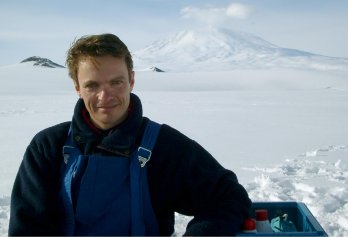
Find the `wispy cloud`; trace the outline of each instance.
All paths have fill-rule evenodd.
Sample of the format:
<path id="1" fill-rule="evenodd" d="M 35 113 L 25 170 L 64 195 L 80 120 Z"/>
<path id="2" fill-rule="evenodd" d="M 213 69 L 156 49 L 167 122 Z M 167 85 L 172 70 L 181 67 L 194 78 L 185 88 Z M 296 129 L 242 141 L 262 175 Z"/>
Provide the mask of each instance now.
<path id="1" fill-rule="evenodd" d="M 202 8 L 190 6 L 184 7 L 186 8 L 181 9 L 181 16 L 186 19 L 193 19 L 199 22 L 210 25 L 218 25 L 232 19 L 246 19 L 251 15 L 252 11 L 251 7 L 247 5 L 238 3 L 232 3 L 225 7 L 208 7 Z"/>
<path id="2" fill-rule="evenodd" d="M 247 19 L 251 13 L 251 7 L 248 6 L 243 4 L 237 3 L 231 3 L 226 9 L 226 14 L 228 17 L 242 19 Z"/>

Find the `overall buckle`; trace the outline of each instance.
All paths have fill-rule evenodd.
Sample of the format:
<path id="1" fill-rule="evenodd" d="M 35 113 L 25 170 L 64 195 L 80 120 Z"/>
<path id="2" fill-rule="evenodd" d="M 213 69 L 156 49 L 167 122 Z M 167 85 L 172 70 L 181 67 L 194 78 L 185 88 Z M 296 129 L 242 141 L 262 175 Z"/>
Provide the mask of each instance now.
<path id="1" fill-rule="evenodd" d="M 139 147 L 138 150 L 138 159 L 140 163 L 140 166 L 143 168 L 150 159 L 151 155 L 152 155 L 152 151 L 143 147 Z"/>

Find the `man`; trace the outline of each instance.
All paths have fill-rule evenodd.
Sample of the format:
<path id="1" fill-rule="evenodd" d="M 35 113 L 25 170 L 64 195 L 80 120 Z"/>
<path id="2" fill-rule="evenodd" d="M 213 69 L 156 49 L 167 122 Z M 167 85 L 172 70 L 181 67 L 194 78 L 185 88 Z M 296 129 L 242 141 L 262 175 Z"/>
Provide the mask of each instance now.
<path id="1" fill-rule="evenodd" d="M 27 149 L 17 175 L 12 193 L 9 235 L 171 235 L 174 231 L 174 212 L 193 216 L 187 227 L 185 235 L 233 235 L 239 231 L 243 221 L 247 216 L 251 203 L 245 190 L 238 182 L 234 173 L 222 167 L 207 151 L 194 141 L 167 125 L 157 125 L 142 115 L 141 101 L 132 91 L 135 83 L 132 58 L 125 44 L 117 37 L 111 34 L 84 36 L 76 41 L 68 51 L 67 65 L 77 93 L 80 97 L 76 105 L 72 120 L 43 130 L 34 137 Z M 143 148 L 143 141 L 153 143 L 152 148 L 147 149 Z M 157 130 L 148 125 L 153 123 Z M 148 156 L 144 163 L 143 156 Z M 140 151 L 147 154 L 139 155 Z"/>

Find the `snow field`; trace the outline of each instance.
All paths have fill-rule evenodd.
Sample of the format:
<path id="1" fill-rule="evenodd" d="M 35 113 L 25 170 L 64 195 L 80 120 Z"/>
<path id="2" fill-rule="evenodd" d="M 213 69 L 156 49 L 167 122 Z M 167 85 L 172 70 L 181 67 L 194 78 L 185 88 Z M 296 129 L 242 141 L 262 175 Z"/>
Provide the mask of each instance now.
<path id="1" fill-rule="evenodd" d="M 347 159 L 348 153 L 348 146 L 328 146 L 330 147 L 321 148 L 315 151 L 307 152 L 305 156 L 302 154 L 293 159 L 287 159 L 281 164 L 268 167 L 250 167 L 246 169 L 260 174 L 254 178 L 254 181 L 246 185 L 247 190 L 253 200 L 262 201 L 272 200 L 275 201 L 293 201 L 304 202 L 322 225 L 329 235 L 340 236 L 347 236 L 348 232 L 347 226 L 348 222 L 348 192 L 347 188 L 348 178 L 348 163 Z M 316 153 L 315 157 L 312 153 Z"/>
<path id="2" fill-rule="evenodd" d="M 200 143 L 204 147 L 225 167 L 234 171 L 254 201 L 282 201 L 293 200 L 305 203 L 330 236 L 348 236 L 348 193 L 347 189 L 348 171 L 348 127 L 345 122 L 348 115 L 348 83 L 346 75 L 300 71 L 255 70 L 211 73 L 165 73 L 137 72 L 134 92 L 142 99 L 145 115 L 156 121 L 169 124 Z M 16 65 L 0 69 L 0 79 L 3 85 L 0 89 L 0 151 L 2 155 L 0 162 L 0 236 L 7 236 L 9 212 L 9 198 L 16 173 L 24 152 L 31 139 L 39 130 L 64 121 L 70 120 L 77 97 L 64 69 L 34 69 L 25 65 Z M 176 214 L 176 231 L 178 235 L 182 234 L 190 218 Z"/>

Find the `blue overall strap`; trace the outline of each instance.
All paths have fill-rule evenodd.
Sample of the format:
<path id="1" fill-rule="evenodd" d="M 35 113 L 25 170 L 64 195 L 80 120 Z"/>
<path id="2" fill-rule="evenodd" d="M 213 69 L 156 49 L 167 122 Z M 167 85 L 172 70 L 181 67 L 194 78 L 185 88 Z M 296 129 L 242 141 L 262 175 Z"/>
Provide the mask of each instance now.
<path id="1" fill-rule="evenodd" d="M 148 187 L 146 168 L 145 164 L 149 161 L 152 154 L 152 150 L 156 142 L 157 138 L 160 128 L 160 124 L 149 120 L 144 133 L 141 144 L 137 151 L 132 154 L 131 161 L 130 170 L 131 192 L 131 236 L 138 236 L 151 235 L 153 236 L 158 235 L 158 227 L 157 220 L 153 211 L 150 198 Z"/>
<path id="2" fill-rule="evenodd" d="M 158 134 L 160 129 L 160 125 L 157 123 L 153 121 L 149 120 L 143 136 L 141 144 L 139 148 L 138 149 L 138 157 L 141 167 L 144 167 L 148 161 L 149 161 L 152 154 L 152 150 L 156 142 Z"/>
<path id="3" fill-rule="evenodd" d="M 74 213 L 72 202 L 71 184 L 72 180 L 71 180 L 72 174 L 75 170 L 78 156 L 80 155 L 79 150 L 73 146 L 71 131 L 71 126 L 69 129 L 67 138 L 62 150 L 63 154 L 64 162 L 65 163 L 64 170 L 62 170 L 62 177 L 63 179 L 61 191 L 61 197 L 63 201 L 64 208 L 66 212 L 65 219 L 65 235 L 69 236 L 73 235 L 75 226 Z"/>

